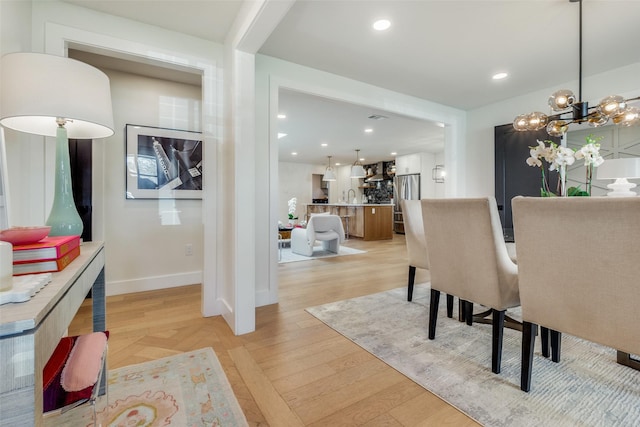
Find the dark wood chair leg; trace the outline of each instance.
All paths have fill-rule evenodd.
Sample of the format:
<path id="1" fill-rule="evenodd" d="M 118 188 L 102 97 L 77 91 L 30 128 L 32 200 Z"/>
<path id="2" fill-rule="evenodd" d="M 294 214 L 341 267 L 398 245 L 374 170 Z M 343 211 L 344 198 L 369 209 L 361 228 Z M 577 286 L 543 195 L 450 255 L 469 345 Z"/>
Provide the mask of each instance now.
<path id="1" fill-rule="evenodd" d="M 409 266 L 408 277 L 408 295 L 407 299 L 408 301 L 412 301 L 412 297 L 413 293 L 415 278 L 416 271 L 416 267 L 414 266 Z"/>
<path id="2" fill-rule="evenodd" d="M 541 345 L 541 347 L 542 355 L 547 358 L 550 356 L 549 343 L 549 329 L 545 327 L 540 327 Z"/>
<path id="3" fill-rule="evenodd" d="M 435 334 L 437 318 L 438 309 L 439 303 L 440 291 L 431 288 L 430 299 L 429 326 L 428 327 L 428 337 L 431 341 L 435 338 Z"/>
<path id="4" fill-rule="evenodd" d="M 473 302 L 467 301 L 465 301 L 465 320 L 467 324 L 467 325 L 471 326 L 473 323 Z"/>
<path id="5" fill-rule="evenodd" d="M 506 310 L 501 311 L 493 309 L 492 312 L 492 369 L 493 373 L 499 374 L 501 370 L 501 361 L 503 337 L 504 326 Z"/>
<path id="6" fill-rule="evenodd" d="M 550 330 L 551 341 L 551 345 L 552 361 L 556 363 L 560 361 L 561 347 L 561 333 L 557 331 Z"/>
<path id="7" fill-rule="evenodd" d="M 447 299 L 447 317 L 452 319 L 453 315 L 454 295 L 448 295 L 448 293 L 446 297 Z"/>
<path id="8" fill-rule="evenodd" d="M 466 305 L 466 301 L 462 299 L 459 299 L 458 304 L 458 320 L 461 322 L 465 322 L 466 318 L 466 312 L 465 314 Z"/>
<path id="9" fill-rule="evenodd" d="M 535 337 L 537 333 L 537 325 L 529 322 L 523 321 L 522 326 L 523 331 L 522 340 L 521 369 L 521 390 L 528 392 L 530 391 L 531 383 L 533 359 L 535 341 Z"/>

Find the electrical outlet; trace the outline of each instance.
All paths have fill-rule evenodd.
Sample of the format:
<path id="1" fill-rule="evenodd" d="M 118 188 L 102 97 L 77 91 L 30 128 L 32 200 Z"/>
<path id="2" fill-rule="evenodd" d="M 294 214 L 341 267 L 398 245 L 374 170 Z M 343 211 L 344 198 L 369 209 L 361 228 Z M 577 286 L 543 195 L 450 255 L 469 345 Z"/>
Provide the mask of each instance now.
<path id="1" fill-rule="evenodd" d="M 192 244 L 186 244 L 185 247 L 185 256 L 192 256 L 193 254 L 193 248 Z"/>

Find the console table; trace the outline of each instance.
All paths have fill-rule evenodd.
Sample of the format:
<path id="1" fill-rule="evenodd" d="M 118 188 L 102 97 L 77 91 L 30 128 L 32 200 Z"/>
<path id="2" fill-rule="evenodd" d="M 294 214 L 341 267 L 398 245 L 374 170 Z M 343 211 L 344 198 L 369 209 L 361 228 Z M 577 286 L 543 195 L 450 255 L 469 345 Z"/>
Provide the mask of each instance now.
<path id="1" fill-rule="evenodd" d="M 0 307 L 0 420 L 0 426 L 42 426 L 43 394 L 42 378 L 43 369 L 89 291 L 92 290 L 93 310 L 93 331 L 106 331 L 106 313 L 104 268 L 105 260 L 103 242 L 88 242 L 81 245 L 81 255 L 60 272 L 54 273 L 52 281 L 27 302 L 6 304 Z"/>

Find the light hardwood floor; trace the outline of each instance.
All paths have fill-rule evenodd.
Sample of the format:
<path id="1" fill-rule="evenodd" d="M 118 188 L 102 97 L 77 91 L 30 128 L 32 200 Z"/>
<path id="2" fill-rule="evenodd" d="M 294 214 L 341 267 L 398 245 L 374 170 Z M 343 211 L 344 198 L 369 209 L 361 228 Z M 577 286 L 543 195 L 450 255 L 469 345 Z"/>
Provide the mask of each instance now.
<path id="1" fill-rule="evenodd" d="M 215 350 L 250 425 L 255 426 L 452 426 L 478 426 L 474 421 L 308 314 L 304 309 L 308 307 L 405 286 L 407 278 L 406 250 L 404 236 L 395 234 L 393 240 L 373 243 L 351 238 L 346 245 L 365 250 L 366 254 L 355 255 L 278 265 L 280 303 L 256 309 L 256 332 L 235 337 L 221 317 L 202 318 L 200 314 L 200 285 L 109 297 L 107 301 L 107 326 L 111 333 L 108 360 L 111 369 L 210 346 Z M 91 306 L 86 301 L 69 328 L 72 335 L 91 331 Z M 428 280 L 428 273 L 418 271 L 417 283 Z"/>

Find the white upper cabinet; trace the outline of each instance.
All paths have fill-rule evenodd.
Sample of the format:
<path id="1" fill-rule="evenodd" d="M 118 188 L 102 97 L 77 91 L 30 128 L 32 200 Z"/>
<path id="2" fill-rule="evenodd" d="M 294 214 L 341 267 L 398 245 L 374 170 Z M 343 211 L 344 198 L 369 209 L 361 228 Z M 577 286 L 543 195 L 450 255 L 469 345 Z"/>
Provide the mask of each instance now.
<path id="1" fill-rule="evenodd" d="M 422 173 L 422 161 L 420 153 L 415 153 L 413 154 L 405 155 L 396 157 L 396 175 L 402 175 L 418 173 Z"/>

